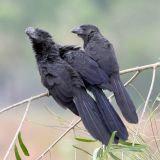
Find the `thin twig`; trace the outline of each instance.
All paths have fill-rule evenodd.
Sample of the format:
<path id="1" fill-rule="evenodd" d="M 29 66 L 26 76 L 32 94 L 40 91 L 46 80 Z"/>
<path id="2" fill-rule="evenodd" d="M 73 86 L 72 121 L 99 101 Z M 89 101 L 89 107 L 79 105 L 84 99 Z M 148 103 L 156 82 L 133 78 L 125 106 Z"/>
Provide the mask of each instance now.
<path id="1" fill-rule="evenodd" d="M 73 146 L 74 148 L 79 150 L 91 156 L 92 158 L 93 155 L 87 151 L 81 148 L 74 145 Z"/>
<path id="2" fill-rule="evenodd" d="M 142 103 L 138 106 L 136 110 L 137 110 L 137 112 L 138 114 L 140 110 L 144 105 L 142 104 L 145 104 L 145 100 L 142 94 L 133 84 L 129 84 L 135 91 L 141 99 L 142 101 Z"/>
<path id="3" fill-rule="evenodd" d="M 56 117 L 56 119 L 61 120 L 59 121 L 66 125 L 68 125 L 69 122 L 70 124 L 70 122 L 66 120 L 59 116 L 47 106 L 45 106 L 45 108 L 49 113 L 55 117 Z"/>
<path id="4" fill-rule="evenodd" d="M 78 123 L 80 123 L 81 119 L 78 119 L 75 123 L 72 124 L 72 121 L 70 125 L 71 125 L 58 139 L 55 140 L 38 158 L 36 158 L 35 160 L 38 160 L 41 159 L 46 153 L 48 153 L 48 151 L 50 151 L 70 130 L 72 130 Z M 72 124 L 72 125 L 71 124 Z"/>
<path id="5" fill-rule="evenodd" d="M 30 100 L 34 101 L 32 100 L 38 99 L 42 97 L 44 97 L 48 95 L 48 92 L 44 92 L 46 93 L 42 93 L 40 94 L 29 98 L 21 101 L 12 105 L 2 109 L 1 111 L 0 109 L 0 114 L 4 112 L 14 108 L 25 103 L 29 102 Z"/>
<path id="6" fill-rule="evenodd" d="M 128 85 L 139 75 L 140 71 L 136 71 L 136 73 L 123 85 L 126 86 Z"/>
<path id="7" fill-rule="evenodd" d="M 154 116 L 155 126 L 157 133 L 158 137 L 159 135 L 159 130 L 157 126 L 157 122 L 155 118 Z"/>
<path id="8" fill-rule="evenodd" d="M 156 63 L 151 64 L 138 67 L 134 67 L 134 68 L 127 69 L 120 71 L 120 74 L 125 74 L 131 72 L 144 70 L 153 68 L 155 66 L 157 67 L 155 68 L 160 67 L 160 62 L 158 62 Z"/>
<path id="9" fill-rule="evenodd" d="M 49 125 L 41 123 L 35 122 L 37 121 L 26 120 L 27 122 L 37 125 L 49 128 L 54 128 L 64 130 L 68 128 L 67 126 L 63 126 L 53 125 Z"/>
<path id="10" fill-rule="evenodd" d="M 77 150 L 78 149 L 74 148 L 74 160 L 77 160 Z M 71 130 L 73 130 L 74 140 L 76 137 L 75 127 Z"/>
<path id="11" fill-rule="evenodd" d="M 145 102 L 143 110 L 141 116 L 139 120 L 139 124 L 138 124 L 136 132 L 134 136 L 133 145 L 134 146 L 136 139 L 137 136 L 140 128 L 140 124 L 144 115 L 145 112 L 150 98 L 153 88 L 155 80 L 156 70 L 157 65 L 156 63 L 153 67 L 153 70 L 152 79 L 149 91 Z"/>
<path id="12" fill-rule="evenodd" d="M 25 118 L 27 115 L 31 102 L 31 100 L 29 100 L 25 111 L 19 126 L 12 141 L 3 159 L 4 160 L 6 160 L 9 155 L 10 152 L 14 144 L 21 129 L 24 122 Z"/>
<path id="13" fill-rule="evenodd" d="M 33 124 L 38 125 L 49 128 L 54 128 L 64 130 L 68 128 L 69 127 L 65 125 L 65 126 L 52 125 L 42 124 L 44 123 L 39 123 L 35 121 L 25 119 L 27 120 L 24 121 L 26 121 Z M 76 129 L 77 132 L 80 132 L 85 134 L 90 135 L 87 131 L 87 130 L 82 128 L 77 125 L 73 128 Z"/>

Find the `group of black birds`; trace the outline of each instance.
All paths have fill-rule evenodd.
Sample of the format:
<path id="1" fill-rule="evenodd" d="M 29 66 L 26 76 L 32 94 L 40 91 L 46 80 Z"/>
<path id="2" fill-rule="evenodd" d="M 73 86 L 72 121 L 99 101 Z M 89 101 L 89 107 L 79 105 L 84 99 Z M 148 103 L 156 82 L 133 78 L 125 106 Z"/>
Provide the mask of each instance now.
<path id="1" fill-rule="evenodd" d="M 47 31 L 37 28 L 29 27 L 26 29 L 26 33 L 31 41 L 41 77 L 41 80 L 44 86 L 48 89 L 49 93 L 61 107 L 70 109 L 75 115 L 80 116 L 85 127 L 92 136 L 103 144 L 107 145 L 113 131 L 116 131 L 115 142 L 117 144 L 119 139 L 128 140 L 128 132 L 123 122 L 103 92 L 106 89 L 113 92 L 117 103 L 125 119 L 129 122 L 134 124 L 138 123 L 138 118 L 135 107 L 120 78 L 119 72 L 119 68 L 114 50 L 112 44 L 102 35 L 97 27 L 93 25 L 82 25 L 73 29 L 71 33 L 77 34 L 84 42 L 83 49 L 74 45 L 67 45 L 63 46 L 55 42 L 52 37 Z M 88 94 L 87 90 L 93 93 L 94 99 Z"/>

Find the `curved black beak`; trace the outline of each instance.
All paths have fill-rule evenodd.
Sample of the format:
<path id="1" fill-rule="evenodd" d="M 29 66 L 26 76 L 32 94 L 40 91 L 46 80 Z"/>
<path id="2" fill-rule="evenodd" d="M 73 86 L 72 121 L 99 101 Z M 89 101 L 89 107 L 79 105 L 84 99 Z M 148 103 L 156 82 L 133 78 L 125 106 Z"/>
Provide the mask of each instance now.
<path id="1" fill-rule="evenodd" d="M 81 27 L 78 27 L 74 28 L 71 32 L 76 34 L 80 34 L 78 35 L 83 34 L 83 29 L 82 31 Z"/>

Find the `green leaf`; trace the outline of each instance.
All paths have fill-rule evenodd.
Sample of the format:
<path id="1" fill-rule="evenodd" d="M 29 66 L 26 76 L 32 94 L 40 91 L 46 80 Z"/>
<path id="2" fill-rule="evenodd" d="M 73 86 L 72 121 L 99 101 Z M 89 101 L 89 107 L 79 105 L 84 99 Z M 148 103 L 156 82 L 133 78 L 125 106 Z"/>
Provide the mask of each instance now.
<path id="1" fill-rule="evenodd" d="M 101 160 L 104 158 L 104 151 L 103 147 L 101 147 L 98 152 L 97 155 L 97 157 Z"/>
<path id="2" fill-rule="evenodd" d="M 113 131 L 111 137 L 107 146 L 108 150 L 109 150 L 114 142 L 115 136 L 117 132 L 118 131 L 114 131 L 114 133 Z"/>
<path id="3" fill-rule="evenodd" d="M 26 147 L 23 142 L 21 135 L 21 132 L 19 132 L 18 136 L 18 140 L 21 148 L 25 156 L 29 156 L 29 153 Z"/>
<path id="4" fill-rule="evenodd" d="M 21 160 L 21 158 L 18 151 L 17 146 L 15 144 L 14 151 L 16 159 L 17 160 Z"/>
<path id="5" fill-rule="evenodd" d="M 91 154 L 87 151 L 81 148 L 74 145 L 72 145 L 73 147 L 91 156 L 93 155 Z"/>
<path id="6" fill-rule="evenodd" d="M 112 147 L 113 141 L 114 143 L 115 136 L 117 131 L 114 131 L 111 136 L 111 137 L 107 146 L 103 148 L 102 146 L 97 152 L 97 154 L 95 150 L 96 156 L 93 158 L 96 158 L 96 160 L 108 160 L 108 154 L 110 150 Z"/>
<path id="7" fill-rule="evenodd" d="M 112 153 L 109 153 L 110 156 L 115 160 L 122 160 L 120 159 Z"/>
<path id="8" fill-rule="evenodd" d="M 99 147 L 95 149 L 93 153 L 93 159 L 91 160 L 100 160 L 100 157 L 101 159 L 103 152 L 102 154 L 103 151 L 101 147 Z"/>
<path id="9" fill-rule="evenodd" d="M 132 145 L 134 144 L 126 141 L 120 140 L 119 139 L 119 143 L 123 145 L 129 146 L 135 147 L 146 148 L 146 145 L 142 144 L 139 144 L 135 143 L 134 146 Z"/>
<path id="10" fill-rule="evenodd" d="M 144 152 L 143 148 L 144 150 L 144 148 L 137 147 L 133 146 L 129 146 L 119 145 L 112 145 L 112 148 L 109 150 L 112 151 L 118 150 L 121 151 L 119 150 L 126 151 L 139 152 Z"/>
<path id="11" fill-rule="evenodd" d="M 74 138 L 78 141 L 85 142 L 96 142 L 96 140 L 90 139 L 78 138 Z"/>

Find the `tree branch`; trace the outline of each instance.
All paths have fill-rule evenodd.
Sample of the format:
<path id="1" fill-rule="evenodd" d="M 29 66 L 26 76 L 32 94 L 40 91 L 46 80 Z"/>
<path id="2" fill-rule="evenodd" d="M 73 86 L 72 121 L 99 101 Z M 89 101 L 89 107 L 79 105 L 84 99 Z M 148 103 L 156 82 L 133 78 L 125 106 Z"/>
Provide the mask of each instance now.
<path id="1" fill-rule="evenodd" d="M 120 74 L 125 74 L 131 72 L 140 71 L 153 68 L 153 67 L 157 67 L 155 68 L 160 67 L 160 62 L 155 63 L 151 64 L 138 67 L 136 67 L 124 70 L 120 71 Z"/>
<path id="2" fill-rule="evenodd" d="M 0 114 L 4 112 L 14 108 L 25 103 L 29 102 L 31 100 L 32 101 L 43 97 L 48 96 L 48 92 L 44 92 L 46 93 L 42 93 L 40 94 L 29 98 L 21 101 L 12 105 L 2 109 L 1 111 L 0 109 Z"/>
<path id="3" fill-rule="evenodd" d="M 33 100 L 31 101 L 38 99 L 42 97 L 48 96 L 48 92 L 47 92 L 40 94 L 29 98 L 14 104 L 10 106 L 6 107 L 1 110 L 0 109 L 0 114 L 4 112 L 14 108 L 25 103 L 26 103 L 31 99 Z M 151 64 L 138 67 L 128 69 L 120 71 L 120 74 L 124 74 L 137 71 L 140 71 L 152 68 L 155 66 L 156 68 L 159 67 L 160 67 L 160 63 L 159 62 L 157 63 Z"/>
<path id="4" fill-rule="evenodd" d="M 71 122 L 71 124 L 69 125 L 71 125 L 63 134 L 50 145 L 39 157 L 34 160 L 38 160 L 41 159 L 44 155 L 45 157 L 46 152 L 47 154 L 49 150 L 50 152 L 51 148 L 53 148 L 64 136 L 71 130 L 79 123 L 80 123 L 81 119 L 78 119 L 75 123 Z M 73 124 L 72 125 L 72 123 L 73 123 Z"/>

